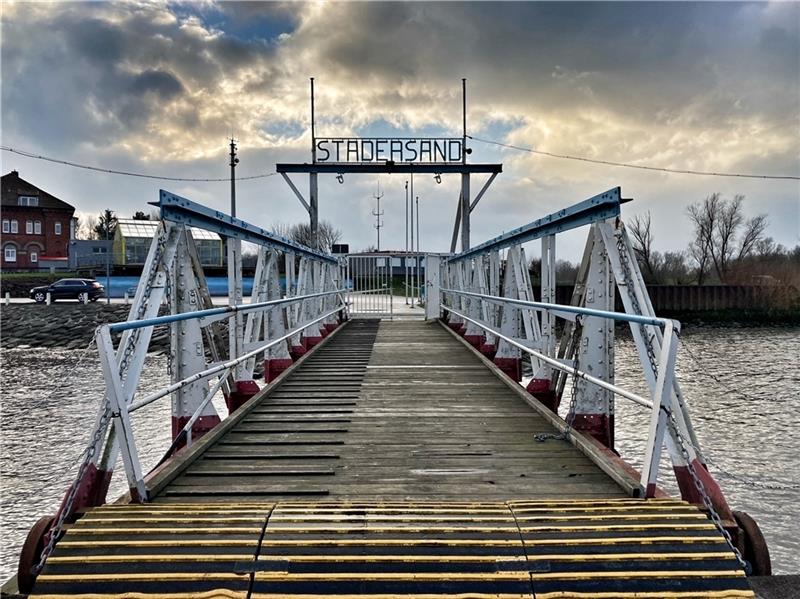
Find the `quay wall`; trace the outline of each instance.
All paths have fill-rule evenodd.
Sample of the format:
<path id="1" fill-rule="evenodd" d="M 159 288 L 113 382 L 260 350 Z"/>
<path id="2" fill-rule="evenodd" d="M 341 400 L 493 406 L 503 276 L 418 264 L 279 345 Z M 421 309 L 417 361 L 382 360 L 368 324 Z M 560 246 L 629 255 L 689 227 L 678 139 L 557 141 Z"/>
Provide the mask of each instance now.
<path id="1" fill-rule="evenodd" d="M 43 304 L 1 304 L 0 309 L 0 344 L 4 348 L 26 346 L 52 348 L 83 349 L 89 344 L 97 327 L 104 324 L 125 321 L 130 309 L 130 305 L 118 304 L 91 303 L 84 305 L 76 303 L 57 302 L 48 306 Z M 165 351 L 169 344 L 168 328 L 159 326 L 154 332 L 150 347 L 151 351 Z"/>

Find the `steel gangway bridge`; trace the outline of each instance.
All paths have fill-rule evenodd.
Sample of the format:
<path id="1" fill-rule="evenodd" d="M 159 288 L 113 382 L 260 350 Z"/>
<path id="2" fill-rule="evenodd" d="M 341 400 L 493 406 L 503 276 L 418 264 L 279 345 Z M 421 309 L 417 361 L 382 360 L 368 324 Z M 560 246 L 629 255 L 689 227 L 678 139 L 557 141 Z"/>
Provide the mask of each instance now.
<path id="1" fill-rule="evenodd" d="M 275 235 L 255 225 L 162 190 L 157 201 L 161 217 L 127 321 L 100 326 L 94 336 L 106 385 L 79 469 L 56 514 L 43 517 L 32 528 L 22 552 L 17 580 L 20 592 L 35 597 L 170 597 L 502 597 L 571 598 L 753 597 L 745 575 L 769 572 L 769 557 L 758 526 L 746 513 L 733 510 L 706 464 L 675 369 L 681 323 L 655 315 L 621 215 L 622 191 L 614 188 L 460 252 L 419 254 L 418 307 L 410 311 L 392 295 L 392 255 L 332 256 Z M 229 241 L 231 304 L 215 308 L 210 299 L 189 227 L 217 232 Z M 172 446 L 156 467 L 145 470 L 133 424 L 141 407 L 171 401 Z M 570 305 L 555 304 L 556 237 L 577 228 L 586 232 L 586 243 Z M 642 394 L 615 384 L 614 356 L 617 325 L 628 326 L 648 393 Z M 639 431 L 643 454 L 622 458 L 615 450 L 615 405 L 629 401 L 649 416 Z M 144 362 L 154 328 L 170 329 L 169 386 L 142 392 Z M 243 302 L 238 254 L 244 241 L 260 247 L 251 298 Z M 534 294 L 524 243 L 541 242 L 541 284 Z M 106 496 L 119 459 L 130 491 L 120 498 Z M 223 393 L 228 414 L 223 418 L 211 399 Z M 613 311 L 617 292 L 625 310 Z"/>

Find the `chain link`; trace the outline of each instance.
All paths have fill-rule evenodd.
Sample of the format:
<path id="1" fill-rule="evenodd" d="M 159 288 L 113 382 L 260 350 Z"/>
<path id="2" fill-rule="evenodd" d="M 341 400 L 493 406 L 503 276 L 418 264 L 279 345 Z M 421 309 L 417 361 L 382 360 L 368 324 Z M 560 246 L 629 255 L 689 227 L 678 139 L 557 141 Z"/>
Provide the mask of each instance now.
<path id="1" fill-rule="evenodd" d="M 61 533 L 65 522 L 72 514 L 77 493 L 87 469 L 91 464 L 101 442 L 105 437 L 105 433 L 111 418 L 111 410 L 107 398 L 103 397 L 102 412 L 90 441 L 87 447 L 76 477 L 71 485 L 57 519 L 48 532 L 48 541 L 41 554 L 39 562 L 32 568 L 32 573 L 37 576 L 43 569 L 46 561 L 52 552 Z M 145 284 L 142 300 L 139 304 L 134 320 L 139 320 L 143 318 L 149 303 L 153 288 L 152 284 L 158 271 L 167 241 L 166 231 L 162 230 Z M 122 355 L 119 366 L 119 375 L 122 382 L 126 378 L 130 360 L 135 351 L 141 329 L 130 330 Z M 87 349 L 94 343 L 94 338 Z"/>
<path id="2" fill-rule="evenodd" d="M 616 235 L 616 243 L 622 269 L 627 294 L 631 303 L 633 314 L 642 315 L 643 311 L 634 290 L 633 277 L 631 270 L 628 251 L 623 239 L 621 230 Z M 651 367 L 653 374 L 657 377 L 658 369 L 658 365 L 652 337 L 645 325 L 640 323 L 638 325 L 641 336 L 646 349 L 648 361 Z"/>
<path id="3" fill-rule="evenodd" d="M 580 376 L 578 373 L 580 369 L 580 360 L 582 329 L 581 321 L 578 315 L 574 323 L 572 343 L 574 351 L 574 356 L 573 367 L 576 372 L 572 375 L 571 394 L 570 405 L 565 419 L 566 425 L 564 429 L 561 433 L 539 433 L 534 435 L 534 439 L 539 442 L 544 442 L 549 439 L 560 440 L 568 440 L 570 435 L 576 414 L 578 393 L 578 383 Z"/>
<path id="4" fill-rule="evenodd" d="M 676 418 L 671 410 L 662 407 L 668 417 L 668 425 L 672 431 L 691 477 L 694 485 L 701 497 L 702 502 L 710 518 L 715 526 L 723 536 L 726 542 L 734 554 L 738 562 L 748 576 L 751 572 L 751 566 L 743 557 L 741 553 L 734 543 L 729 533 L 724 527 L 721 518 L 714 507 L 706 488 L 699 476 L 689 453 L 687 446 L 691 446 L 691 442 L 683 436 L 678 425 Z"/>
<path id="5" fill-rule="evenodd" d="M 111 410 L 105 400 L 103 412 L 86 451 L 77 476 L 72 483 L 63 507 L 55 524 L 50 529 L 47 543 L 41 554 L 39 562 L 32 568 L 32 573 L 37 576 L 43 569 L 47 559 L 53 550 L 67 518 L 71 515 L 72 507 L 85 472 L 91 463 L 110 420 Z"/>

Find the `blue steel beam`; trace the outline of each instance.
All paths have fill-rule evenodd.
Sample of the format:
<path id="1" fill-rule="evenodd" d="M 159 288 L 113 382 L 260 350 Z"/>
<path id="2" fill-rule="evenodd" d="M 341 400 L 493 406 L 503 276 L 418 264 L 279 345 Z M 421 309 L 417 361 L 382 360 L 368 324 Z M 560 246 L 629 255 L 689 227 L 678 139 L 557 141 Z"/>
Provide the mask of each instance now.
<path id="1" fill-rule="evenodd" d="M 516 245 L 590 224 L 596 222 L 619 216 L 620 212 L 620 204 L 630 200 L 621 198 L 621 187 L 615 187 L 603 193 L 546 216 L 521 227 L 513 230 L 449 258 L 449 263 L 469 258 L 491 250 L 497 250 Z"/>
<path id="2" fill-rule="evenodd" d="M 283 251 L 305 256 L 318 260 L 337 264 L 338 260 L 334 256 L 320 252 L 219 211 L 207 207 L 167 191 L 159 190 L 159 201 L 151 204 L 160 208 L 162 219 L 214 232 L 226 237 L 238 239 L 259 245 L 278 248 Z"/>

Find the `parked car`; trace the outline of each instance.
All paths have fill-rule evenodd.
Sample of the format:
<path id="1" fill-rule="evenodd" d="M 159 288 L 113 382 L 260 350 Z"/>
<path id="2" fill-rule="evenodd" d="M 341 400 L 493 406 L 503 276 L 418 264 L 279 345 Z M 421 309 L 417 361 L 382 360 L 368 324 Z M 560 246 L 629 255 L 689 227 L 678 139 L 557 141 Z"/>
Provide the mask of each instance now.
<path id="1" fill-rule="evenodd" d="M 52 301 L 60 299 L 73 299 L 82 300 L 84 297 L 90 301 L 94 302 L 99 298 L 105 297 L 105 289 L 103 285 L 96 281 L 91 279 L 61 279 L 51 284 L 46 286 L 35 287 L 30 290 L 30 298 L 39 303 L 44 303 L 49 292 Z"/>

